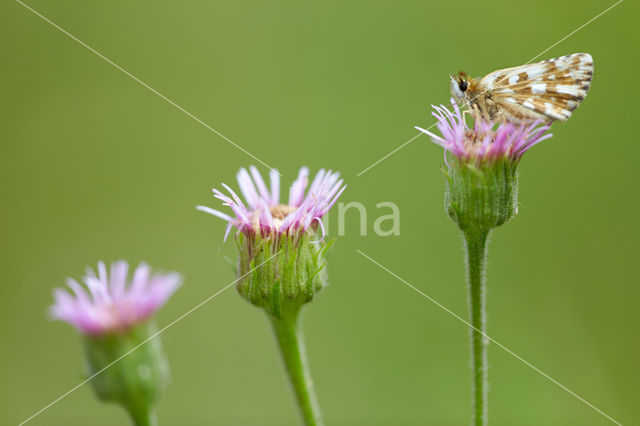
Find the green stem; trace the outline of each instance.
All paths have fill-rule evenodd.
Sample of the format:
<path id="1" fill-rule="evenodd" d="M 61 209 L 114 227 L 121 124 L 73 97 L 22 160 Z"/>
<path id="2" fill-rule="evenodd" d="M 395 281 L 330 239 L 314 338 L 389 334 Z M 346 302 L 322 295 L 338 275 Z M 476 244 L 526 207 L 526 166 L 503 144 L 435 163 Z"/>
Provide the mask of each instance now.
<path id="1" fill-rule="evenodd" d="M 305 426 L 322 426 L 323 424 L 319 407 L 311 378 L 300 324 L 298 321 L 298 312 L 278 318 L 270 316 L 284 362 L 287 371 L 301 412 Z"/>
<path id="2" fill-rule="evenodd" d="M 473 416 L 472 425 L 477 426 L 486 426 L 488 422 L 488 383 L 487 346 L 489 342 L 486 336 L 486 299 L 485 282 L 486 256 L 489 230 L 480 229 L 467 229 L 464 233 L 467 256 L 467 276 L 469 295 L 470 323 L 473 327 L 471 331 L 471 350 L 473 383 L 472 387 L 473 409 Z"/>
<path id="3" fill-rule="evenodd" d="M 142 407 L 138 407 L 136 408 L 132 407 L 128 409 L 132 422 L 133 426 L 158 426 L 157 418 L 155 412 L 152 408 L 147 410 Z"/>

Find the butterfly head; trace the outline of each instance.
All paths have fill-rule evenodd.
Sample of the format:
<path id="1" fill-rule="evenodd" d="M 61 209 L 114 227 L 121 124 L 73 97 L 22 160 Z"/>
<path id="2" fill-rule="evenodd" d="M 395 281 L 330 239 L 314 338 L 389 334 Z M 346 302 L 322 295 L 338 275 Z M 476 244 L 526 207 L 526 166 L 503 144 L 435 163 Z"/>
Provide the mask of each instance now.
<path id="1" fill-rule="evenodd" d="M 469 80 L 466 74 L 461 72 L 457 75 L 450 75 L 450 90 L 453 97 L 459 102 L 463 100 L 469 87 Z"/>

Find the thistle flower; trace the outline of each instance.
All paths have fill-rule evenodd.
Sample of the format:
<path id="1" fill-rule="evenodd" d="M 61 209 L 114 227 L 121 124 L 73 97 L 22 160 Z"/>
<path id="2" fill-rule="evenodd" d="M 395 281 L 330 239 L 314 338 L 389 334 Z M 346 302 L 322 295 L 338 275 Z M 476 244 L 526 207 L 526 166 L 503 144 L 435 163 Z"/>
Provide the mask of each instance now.
<path id="1" fill-rule="evenodd" d="M 417 129 L 431 136 L 432 141 L 445 149 L 445 162 L 447 167 L 443 171 L 447 178 L 447 190 L 445 196 L 445 204 L 449 215 L 463 231 L 472 227 L 480 227 L 487 231 L 508 221 L 517 213 L 517 166 L 524 153 L 537 144 L 551 137 L 551 133 L 546 133 L 550 126 L 537 121 L 529 125 L 518 125 L 506 122 L 498 124 L 477 119 L 471 128 L 467 123 L 458 106 L 452 98 L 452 113 L 443 105 L 434 107 L 432 115 L 438 119 L 437 125 L 440 135 L 418 127 Z M 451 163 L 447 160 L 447 152 L 453 154 L 455 160 Z"/>
<path id="2" fill-rule="evenodd" d="M 248 171 L 242 167 L 237 175 L 238 184 L 247 204 L 228 186 L 221 184 L 231 195 L 227 195 L 213 188 L 214 197 L 233 210 L 234 217 L 205 206 L 196 206 L 200 210 L 228 221 L 225 239 L 233 226 L 238 229 L 236 236 L 240 250 L 238 273 L 238 291 L 253 304 L 267 308 L 270 314 L 279 316 L 282 310 L 297 310 L 302 304 L 311 300 L 314 294 L 326 284 L 323 269 L 327 245 L 324 241 L 325 233 L 322 218 L 336 202 L 346 187 L 338 173 L 322 169 L 318 172 L 309 187 L 309 170 L 305 167 L 301 168 L 289 191 L 288 204 L 280 204 L 279 173 L 275 170 L 270 171 L 270 190 L 256 168 L 252 166 Z M 268 262 L 249 274 L 253 267 L 264 262 Z"/>
<path id="3" fill-rule="evenodd" d="M 469 292 L 473 386 L 473 425 L 486 426 L 488 421 L 487 412 L 488 407 L 487 400 L 488 393 L 486 317 L 486 253 L 489 235 L 492 229 L 505 223 L 517 213 L 517 166 L 524 153 L 540 142 L 551 137 L 547 132 L 550 126 L 538 121 L 527 126 L 508 123 L 498 124 L 477 119 L 472 127 L 468 126 L 458 106 L 452 99 L 453 113 L 444 106 L 433 106 L 440 135 L 415 127 L 430 136 L 434 142 L 445 149 L 445 164 L 443 171 L 447 179 L 447 187 L 445 195 L 445 206 L 448 213 L 463 233 L 466 250 L 467 280 Z M 454 155 L 454 162 L 448 162 L 447 153 Z"/>
<path id="4" fill-rule="evenodd" d="M 497 126 L 493 123 L 481 120 L 476 120 L 472 129 L 468 126 L 457 104 L 451 98 L 453 113 L 445 106 L 432 106 L 435 111 L 431 114 L 438 119 L 437 127 L 440 131 L 441 136 L 419 127 L 415 128 L 432 137 L 433 142 L 443 147 L 447 151 L 456 156 L 460 161 L 481 163 L 493 161 L 505 158 L 517 162 L 527 150 L 544 140 L 551 138 L 552 134 L 544 134 L 550 127 L 539 120 L 529 125 L 517 125 L 510 123 L 502 123 Z"/>
<path id="5" fill-rule="evenodd" d="M 91 268 L 87 268 L 87 273 L 83 280 L 87 290 L 72 278 L 67 278 L 67 285 L 71 290 L 72 294 L 60 288 L 54 290 L 55 304 L 49 309 L 53 318 L 67 322 L 83 333 L 93 335 L 126 331 L 147 319 L 164 304 L 180 285 L 181 278 L 177 273 L 151 275 L 150 267 L 143 263 L 136 268 L 131 281 L 127 282 L 129 264 L 121 260 L 112 264 L 109 277 L 104 262 L 99 261 L 97 276 Z"/>
<path id="6" fill-rule="evenodd" d="M 325 242 L 325 230 L 321 219 L 336 202 L 346 187 L 338 173 L 320 170 L 309 186 L 309 170 L 305 167 L 301 168 L 297 178 L 290 187 L 287 205 L 280 203 L 279 173 L 271 169 L 269 190 L 256 167 L 250 167 L 250 172 L 243 168 L 237 175 L 238 183 L 245 202 L 229 187 L 223 184 L 229 196 L 214 188 L 214 196 L 232 209 L 233 216 L 208 207 L 198 205 L 197 209 L 221 218 L 228 222 L 225 241 L 232 227 L 237 228 L 236 240 L 239 251 L 239 258 L 237 272 L 239 293 L 254 305 L 265 309 L 271 321 L 305 424 L 319 426 L 322 421 L 309 373 L 301 331 L 298 319 L 302 306 L 311 301 L 316 293 L 326 286 L 326 254 L 332 242 Z"/>
<path id="7" fill-rule="evenodd" d="M 228 237 L 231 227 L 235 227 L 249 237 L 259 234 L 264 237 L 271 235 L 294 235 L 306 232 L 312 227 L 314 232 L 319 225 L 324 238 L 324 230 L 321 219 L 335 203 L 346 187 L 342 186 L 343 180 L 339 178 L 339 174 L 322 169 L 318 171 L 305 197 L 305 191 L 308 185 L 309 171 L 305 166 L 301 168 L 296 179 L 291 186 L 287 204 L 280 204 L 280 191 L 279 172 L 273 168 L 270 172 L 270 190 L 257 169 L 252 165 L 250 169 L 251 175 L 243 167 L 237 175 L 240 190 L 246 201 L 246 205 L 231 188 L 224 184 L 221 185 L 229 192 L 230 196 L 226 195 L 217 189 L 213 189 L 214 197 L 222 201 L 224 205 L 230 207 L 234 213 L 233 217 L 214 209 L 197 205 L 197 209 L 226 220 L 228 224 L 224 239 Z"/>
<path id="8" fill-rule="evenodd" d="M 151 317 L 168 299 L 180 285 L 181 277 L 175 273 L 152 275 L 149 266 L 142 264 L 136 268 L 132 280 L 128 280 L 128 264 L 124 261 L 113 262 L 109 275 L 103 262 L 98 262 L 98 274 L 88 268 L 84 281 L 86 289 L 70 277 L 66 282 L 72 293 L 59 288 L 54 291 L 55 304 L 49 309 L 53 318 L 67 322 L 76 328 L 82 334 L 90 381 L 99 399 L 119 403 L 128 411 L 135 426 L 146 426 L 155 424 L 155 405 L 168 380 L 168 365 Z"/>

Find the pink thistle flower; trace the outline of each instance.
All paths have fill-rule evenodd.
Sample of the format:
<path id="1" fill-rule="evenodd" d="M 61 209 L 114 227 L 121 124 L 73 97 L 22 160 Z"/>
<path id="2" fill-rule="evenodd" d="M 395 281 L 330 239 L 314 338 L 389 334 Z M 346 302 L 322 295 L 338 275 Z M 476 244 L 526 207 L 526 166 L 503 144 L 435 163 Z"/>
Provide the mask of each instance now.
<path id="1" fill-rule="evenodd" d="M 339 174 L 331 171 L 319 170 L 309 187 L 309 169 L 305 167 L 301 168 L 296 179 L 290 187 L 288 201 L 285 205 L 280 203 L 280 184 L 278 171 L 273 168 L 270 172 L 270 183 L 269 188 L 256 168 L 252 165 L 248 171 L 242 167 L 237 175 L 238 183 L 245 202 L 227 185 L 221 184 L 229 192 L 229 196 L 213 188 L 214 197 L 222 201 L 223 205 L 231 208 L 233 216 L 205 206 L 197 206 L 198 210 L 214 215 L 228 222 L 224 239 L 226 239 L 232 226 L 248 236 L 259 234 L 263 236 L 274 235 L 292 235 L 306 232 L 310 227 L 315 231 L 319 226 L 324 239 L 324 230 L 321 219 L 331 208 L 346 188 Z"/>
<path id="2" fill-rule="evenodd" d="M 111 269 L 109 275 L 103 261 L 98 262 L 98 275 L 91 268 L 87 268 L 87 274 L 83 279 L 86 289 L 73 279 L 67 278 L 67 285 L 72 293 L 60 288 L 54 290 L 55 303 L 51 306 L 50 311 L 53 318 L 67 322 L 84 334 L 99 335 L 115 332 L 123 332 L 143 322 L 155 313 L 170 297 L 180 285 L 181 277 L 178 273 L 158 274 L 151 275 L 151 268 L 142 262 L 135 270 L 132 279 L 128 281 L 129 264 L 125 261 L 121 260 L 111 264 Z"/>
<path id="3" fill-rule="evenodd" d="M 483 121 L 477 118 L 472 129 L 467 125 L 457 104 L 451 99 L 453 113 L 445 106 L 432 106 L 435 111 L 431 114 L 438 119 L 437 126 L 442 136 L 418 127 L 416 129 L 430 136 L 433 142 L 439 145 L 462 161 L 471 162 L 482 162 L 495 160 L 503 158 L 518 161 L 527 150 L 542 141 L 552 137 L 550 133 L 544 133 L 551 127 L 541 121 L 537 121 L 529 125 L 517 125 L 510 123 L 500 123 L 494 131 L 495 123 Z"/>

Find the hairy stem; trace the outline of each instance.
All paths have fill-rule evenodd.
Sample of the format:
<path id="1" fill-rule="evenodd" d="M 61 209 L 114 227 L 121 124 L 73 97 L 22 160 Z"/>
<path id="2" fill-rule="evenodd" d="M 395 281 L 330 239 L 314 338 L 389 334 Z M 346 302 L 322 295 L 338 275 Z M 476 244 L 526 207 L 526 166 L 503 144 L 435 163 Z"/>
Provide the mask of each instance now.
<path id="1" fill-rule="evenodd" d="M 467 258 L 467 276 L 469 296 L 470 323 L 473 327 L 471 331 L 471 345 L 472 373 L 473 377 L 472 386 L 473 414 L 472 425 L 477 426 L 486 426 L 488 422 L 488 381 L 487 346 L 489 342 L 486 336 L 486 300 L 485 277 L 487 247 L 489 231 L 484 229 L 469 229 L 464 232 Z"/>
<path id="2" fill-rule="evenodd" d="M 284 363 L 292 385 L 301 413 L 303 421 L 306 426 L 322 426 L 323 422 L 314 389 L 309 369 L 302 333 L 301 325 L 298 320 L 298 311 L 294 314 L 285 316 L 278 318 L 271 316 L 272 323 L 282 355 Z"/>

